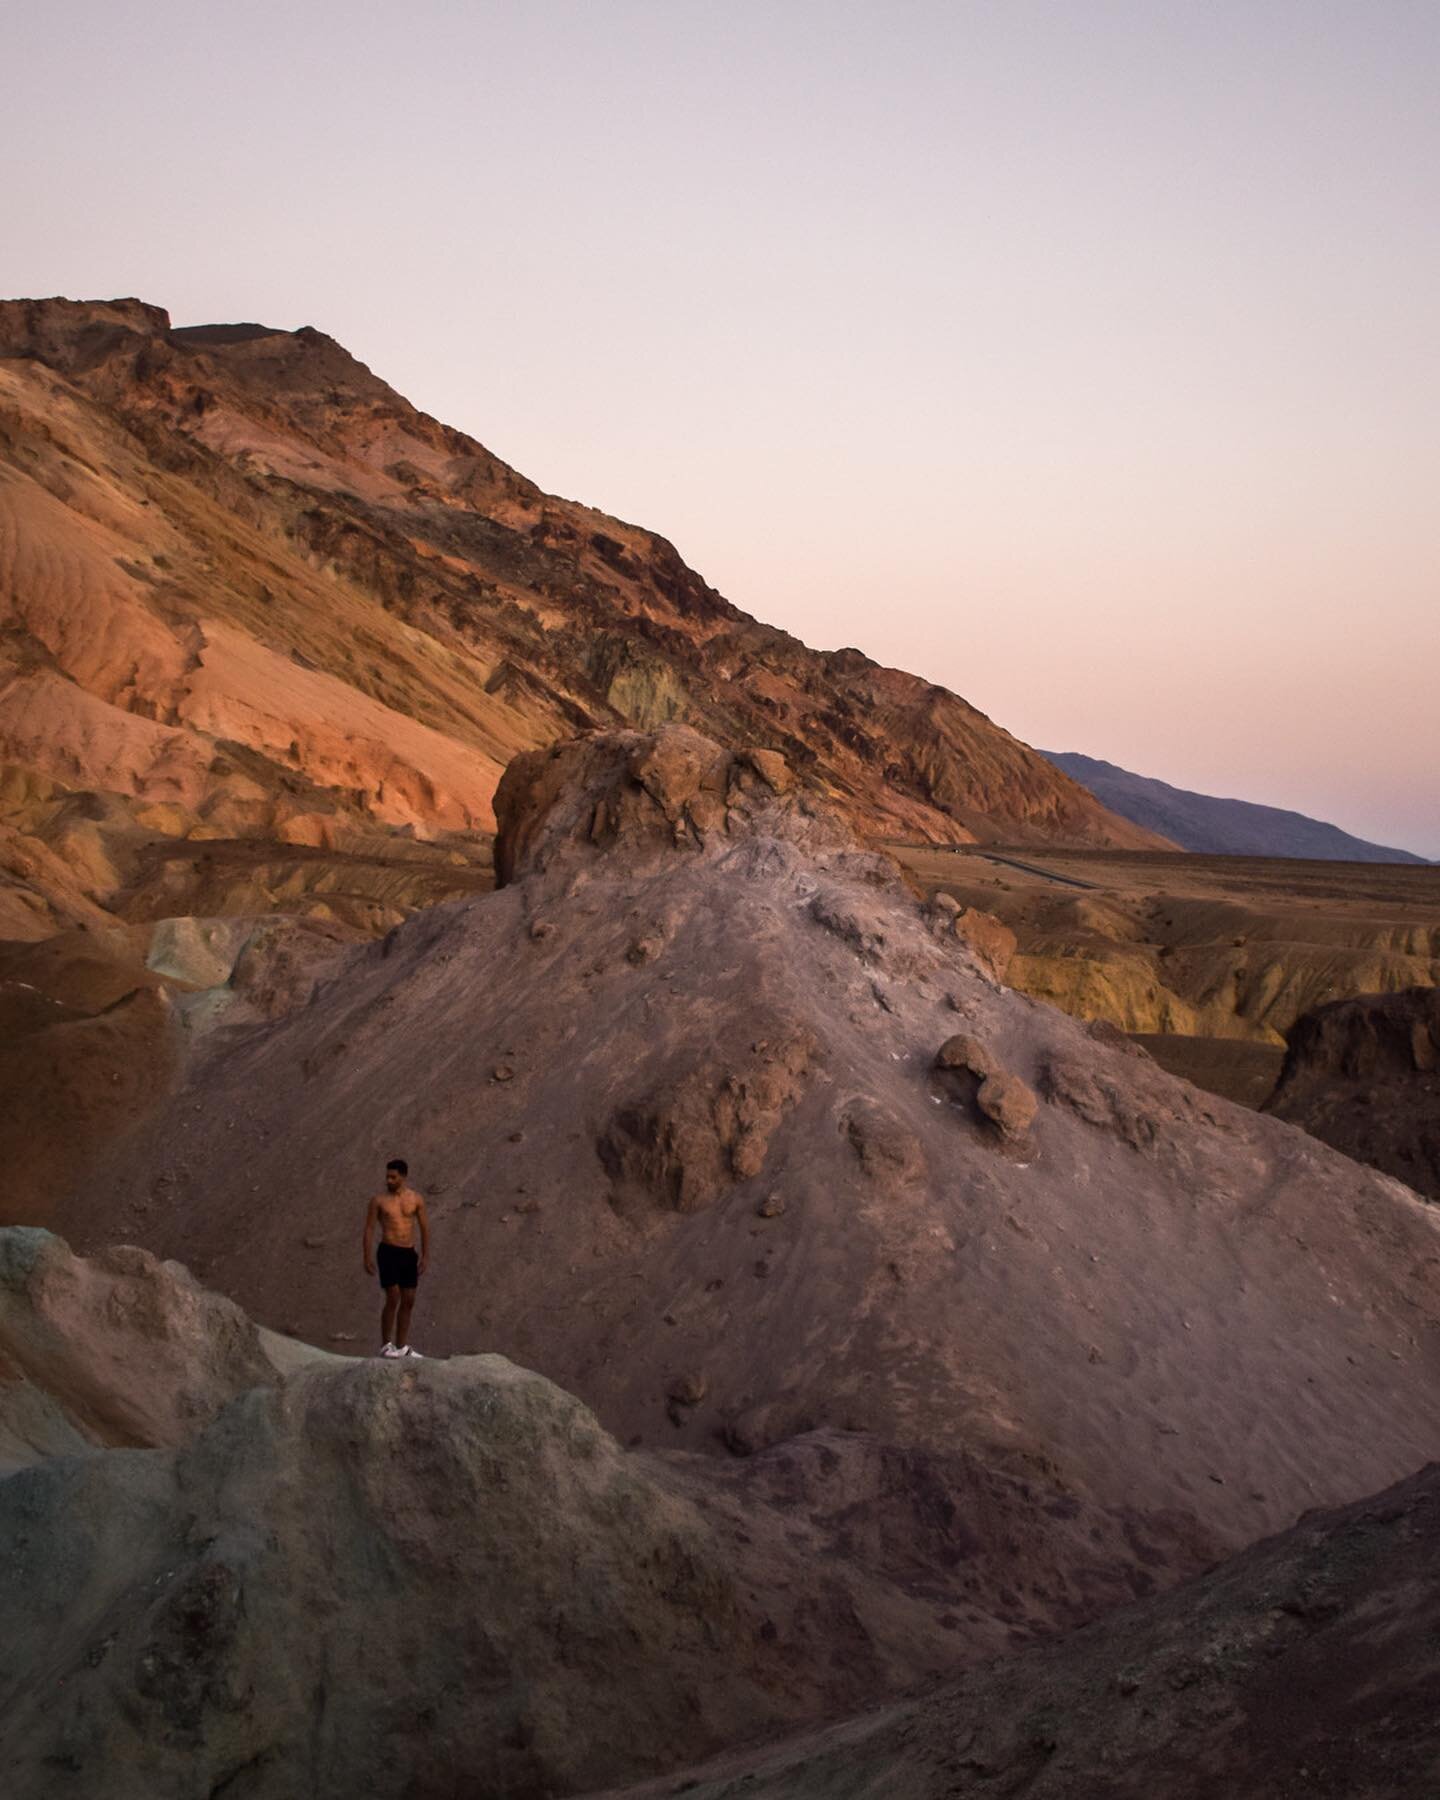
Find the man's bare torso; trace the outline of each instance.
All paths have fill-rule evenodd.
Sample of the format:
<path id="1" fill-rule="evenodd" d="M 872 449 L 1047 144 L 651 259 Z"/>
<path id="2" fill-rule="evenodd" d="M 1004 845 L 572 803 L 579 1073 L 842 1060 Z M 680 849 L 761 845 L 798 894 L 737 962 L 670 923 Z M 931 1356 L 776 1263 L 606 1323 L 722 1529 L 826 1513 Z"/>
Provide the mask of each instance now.
<path id="1" fill-rule="evenodd" d="M 382 1242 L 397 1248 L 413 1248 L 416 1217 L 423 1203 L 422 1197 L 407 1185 L 395 1193 L 382 1192 L 375 1200 Z"/>

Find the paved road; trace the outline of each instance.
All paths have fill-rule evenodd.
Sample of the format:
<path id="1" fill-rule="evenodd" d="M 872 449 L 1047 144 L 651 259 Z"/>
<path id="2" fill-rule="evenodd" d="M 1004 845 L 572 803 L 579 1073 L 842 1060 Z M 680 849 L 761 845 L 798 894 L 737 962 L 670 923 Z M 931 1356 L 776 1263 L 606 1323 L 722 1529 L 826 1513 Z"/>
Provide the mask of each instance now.
<path id="1" fill-rule="evenodd" d="M 998 864 L 1035 875 L 1054 882 L 1082 889 L 1093 890 L 1100 888 L 1101 884 L 1067 875 L 1013 858 L 992 853 L 984 852 L 986 859 Z"/>

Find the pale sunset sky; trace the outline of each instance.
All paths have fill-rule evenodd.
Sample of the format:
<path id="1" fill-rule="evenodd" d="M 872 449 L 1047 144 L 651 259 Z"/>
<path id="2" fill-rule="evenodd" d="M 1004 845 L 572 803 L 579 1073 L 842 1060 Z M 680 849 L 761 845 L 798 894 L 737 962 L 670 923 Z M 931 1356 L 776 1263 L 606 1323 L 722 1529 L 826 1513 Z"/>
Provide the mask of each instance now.
<path id="1" fill-rule="evenodd" d="M 5 11 L 0 286 L 5 295 L 143 296 L 183 323 L 248 320 L 324 329 L 425 410 L 471 433 L 544 487 L 661 531 L 730 600 L 822 648 L 850 644 L 951 687 L 1030 743 L 1102 757 L 1179 785 L 1303 810 L 1373 839 L 1440 858 L 1440 355 L 1440 6 L 1433 0 L 885 0 L 537 0 L 513 3 L 52 0 Z"/>

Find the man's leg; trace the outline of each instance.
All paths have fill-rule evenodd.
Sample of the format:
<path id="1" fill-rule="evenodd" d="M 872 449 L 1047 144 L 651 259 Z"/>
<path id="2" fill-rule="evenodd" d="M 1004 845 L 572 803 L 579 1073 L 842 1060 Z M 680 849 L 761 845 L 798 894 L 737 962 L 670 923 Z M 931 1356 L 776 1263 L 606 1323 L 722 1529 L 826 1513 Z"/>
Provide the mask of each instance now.
<path id="1" fill-rule="evenodd" d="M 384 1305 L 382 1315 L 382 1345 L 396 1342 L 397 1312 L 400 1308 L 402 1291 L 397 1285 L 384 1288 Z M 408 1318 L 408 1305 L 405 1310 Z"/>
<path id="2" fill-rule="evenodd" d="M 413 1288 L 402 1288 L 397 1290 L 399 1297 L 398 1319 L 396 1325 L 397 1334 L 394 1340 L 398 1348 L 404 1348 L 408 1343 L 409 1325 L 417 1291 Z"/>

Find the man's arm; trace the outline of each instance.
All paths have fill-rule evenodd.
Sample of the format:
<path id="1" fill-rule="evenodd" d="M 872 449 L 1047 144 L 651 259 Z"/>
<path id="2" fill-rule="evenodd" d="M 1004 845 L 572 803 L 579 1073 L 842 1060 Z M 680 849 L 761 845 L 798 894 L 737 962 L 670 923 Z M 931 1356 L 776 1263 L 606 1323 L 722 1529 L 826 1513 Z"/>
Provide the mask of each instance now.
<path id="1" fill-rule="evenodd" d="M 378 1198 L 372 1198 L 368 1204 L 362 1238 L 362 1252 L 363 1262 L 366 1273 L 372 1275 L 376 1273 L 376 1263 L 371 1251 L 371 1237 L 378 1218 Z"/>
<path id="2" fill-rule="evenodd" d="M 420 1229 L 421 1245 L 419 1264 L 419 1273 L 424 1274 L 428 1266 L 430 1241 L 428 1214 L 423 1196 L 417 1195 L 416 1219 Z"/>

